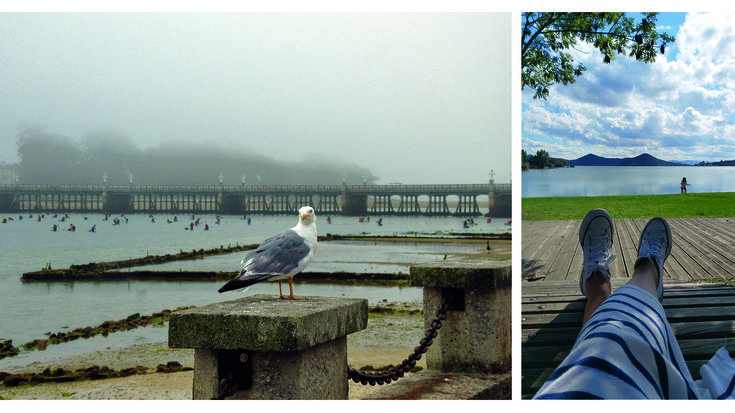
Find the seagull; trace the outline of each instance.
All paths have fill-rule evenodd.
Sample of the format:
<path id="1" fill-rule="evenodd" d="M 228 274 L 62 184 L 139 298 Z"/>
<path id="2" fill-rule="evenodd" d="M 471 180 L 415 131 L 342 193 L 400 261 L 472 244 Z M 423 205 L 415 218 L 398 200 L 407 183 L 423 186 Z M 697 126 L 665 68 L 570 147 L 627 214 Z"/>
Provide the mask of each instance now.
<path id="1" fill-rule="evenodd" d="M 305 206 L 299 209 L 299 220 L 296 226 L 263 241 L 255 250 L 248 253 L 242 260 L 240 274 L 221 287 L 217 292 L 221 293 L 232 290 L 238 290 L 263 281 L 278 281 L 280 299 L 300 300 L 305 298 L 294 297 L 292 278 L 304 269 L 313 258 L 317 244 L 317 237 L 316 218 L 314 208 L 310 206 Z M 288 278 L 289 290 L 289 297 L 284 297 L 281 287 L 281 281 Z"/>

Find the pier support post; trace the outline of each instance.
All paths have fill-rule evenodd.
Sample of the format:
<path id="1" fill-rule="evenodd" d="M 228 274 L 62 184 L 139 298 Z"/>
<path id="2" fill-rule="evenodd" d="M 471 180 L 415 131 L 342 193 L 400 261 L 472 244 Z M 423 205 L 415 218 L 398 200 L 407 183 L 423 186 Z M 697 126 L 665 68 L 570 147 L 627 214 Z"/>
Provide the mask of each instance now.
<path id="1" fill-rule="evenodd" d="M 364 216 L 368 214 L 367 201 L 367 195 L 363 194 L 349 193 L 349 192 L 345 194 L 343 210 L 343 214 L 349 216 Z"/>
<path id="2" fill-rule="evenodd" d="M 443 294 L 450 293 L 455 297 L 451 302 L 447 317 L 432 346 L 426 354 L 427 368 L 446 372 L 476 372 L 498 374 L 511 370 L 511 316 L 512 308 L 511 285 L 511 265 L 509 260 L 500 262 L 486 261 L 450 262 L 444 261 L 410 268 L 410 285 L 423 287 L 424 318 L 427 328 L 441 302 Z"/>
<path id="3" fill-rule="evenodd" d="M 169 347 L 174 348 L 195 348 L 193 399 L 211 399 L 217 397 L 219 383 L 223 379 L 233 376 L 238 383 L 238 389 L 229 399 L 347 399 L 348 393 L 346 335 L 367 328 L 367 300 L 324 297 L 308 297 L 303 301 L 282 300 L 269 295 L 255 295 L 231 301 L 217 303 L 172 314 L 169 324 Z"/>

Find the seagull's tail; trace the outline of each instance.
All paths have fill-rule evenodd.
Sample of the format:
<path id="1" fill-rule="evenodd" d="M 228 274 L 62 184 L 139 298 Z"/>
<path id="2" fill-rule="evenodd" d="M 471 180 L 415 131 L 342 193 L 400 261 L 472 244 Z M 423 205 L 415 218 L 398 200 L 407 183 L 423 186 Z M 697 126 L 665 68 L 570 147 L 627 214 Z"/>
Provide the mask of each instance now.
<path id="1" fill-rule="evenodd" d="M 271 276 L 267 274 L 246 274 L 242 273 L 231 280 L 221 287 L 218 291 L 220 293 L 233 290 L 237 290 L 245 288 L 260 282 L 268 280 Z"/>

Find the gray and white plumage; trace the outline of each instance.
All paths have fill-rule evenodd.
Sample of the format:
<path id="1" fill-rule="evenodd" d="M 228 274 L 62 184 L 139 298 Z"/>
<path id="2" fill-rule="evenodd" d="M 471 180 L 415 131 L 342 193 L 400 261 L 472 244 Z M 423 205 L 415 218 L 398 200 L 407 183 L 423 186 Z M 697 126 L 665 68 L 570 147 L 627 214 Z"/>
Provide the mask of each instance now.
<path id="1" fill-rule="evenodd" d="M 299 220 L 296 226 L 265 240 L 254 250 L 248 253 L 242 260 L 240 274 L 221 287 L 218 292 L 223 292 L 245 288 L 257 283 L 265 281 L 279 281 L 279 293 L 281 290 L 281 280 L 289 280 L 290 297 L 285 297 L 280 292 L 280 298 L 296 299 L 293 295 L 292 277 L 302 271 L 312 259 L 316 250 L 317 238 L 316 219 L 314 209 L 308 205 L 299 209 Z"/>

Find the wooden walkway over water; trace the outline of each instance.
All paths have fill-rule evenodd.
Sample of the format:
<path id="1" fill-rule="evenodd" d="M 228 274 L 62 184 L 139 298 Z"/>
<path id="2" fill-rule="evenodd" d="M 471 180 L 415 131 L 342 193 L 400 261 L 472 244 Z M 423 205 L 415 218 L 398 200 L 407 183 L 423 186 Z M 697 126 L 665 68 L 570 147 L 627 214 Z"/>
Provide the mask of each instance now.
<path id="1" fill-rule="evenodd" d="M 699 379 L 699 368 L 721 347 L 726 344 L 731 355 L 735 355 L 735 288 L 711 280 L 724 279 L 733 280 L 735 272 L 735 252 L 731 246 L 735 245 L 735 218 L 669 219 L 674 243 L 671 254 L 665 264 L 665 290 L 663 305 L 693 377 Z M 579 221 L 523 221 L 522 226 L 522 354 L 522 397 L 530 399 L 569 352 L 580 329 L 585 299 L 579 291 L 578 282 L 582 261 L 578 238 Z M 640 231 L 648 220 L 642 219 L 616 220 L 615 252 L 618 256 L 612 265 L 613 289 L 625 284 L 625 277 L 631 277 Z M 531 282 L 525 279 L 536 271 L 547 277 Z"/>

